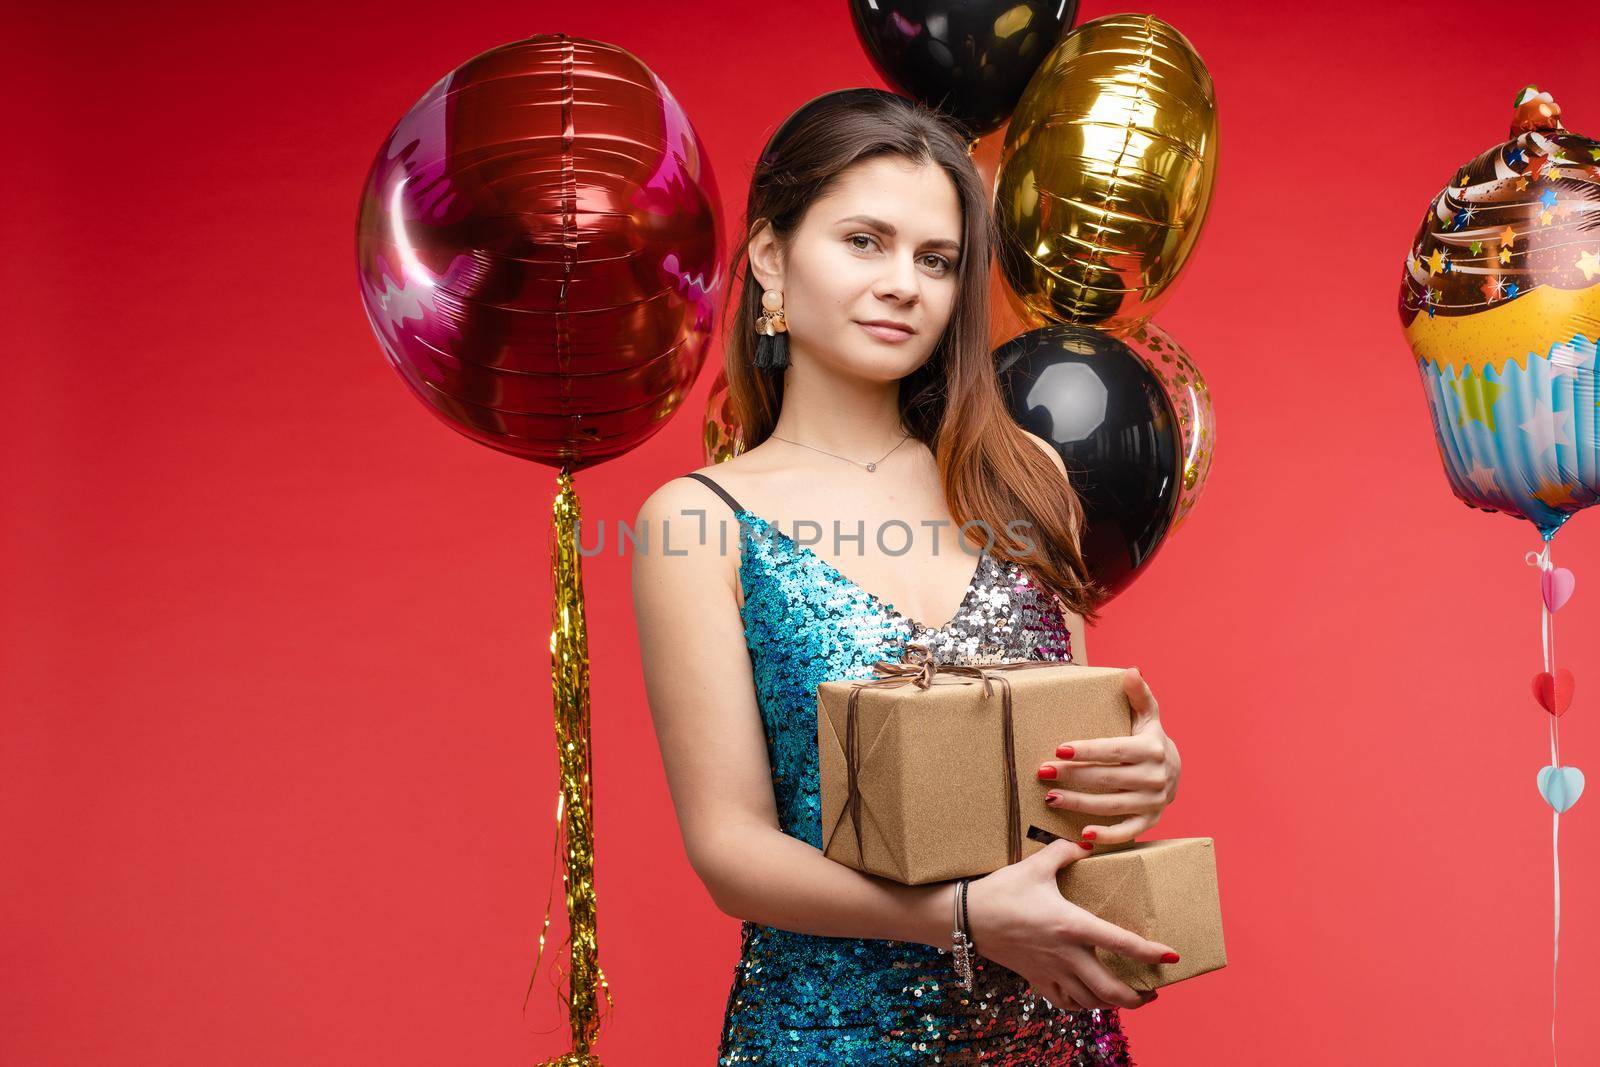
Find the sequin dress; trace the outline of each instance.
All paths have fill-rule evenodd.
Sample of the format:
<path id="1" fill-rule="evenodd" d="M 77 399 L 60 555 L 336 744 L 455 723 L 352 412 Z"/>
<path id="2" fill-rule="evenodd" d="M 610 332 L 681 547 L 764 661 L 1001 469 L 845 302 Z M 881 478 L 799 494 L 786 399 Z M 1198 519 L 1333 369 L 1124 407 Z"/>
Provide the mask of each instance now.
<path id="1" fill-rule="evenodd" d="M 914 942 L 825 937 L 745 922 L 718 1050 L 718 1065 L 762 1064 L 784 1067 L 897 1064 L 983 1064 L 1064 1067 L 1131 1064 L 1117 1009 L 1062 1010 L 1031 992 L 1022 976 L 980 956 L 976 959 L 973 993 L 957 985 L 949 951 Z M 926 644 L 941 661 L 997 656 L 1071 661 L 1070 638 L 1056 600 L 1020 565 L 981 552 L 960 607 L 952 621 L 937 629 L 911 618 L 855 583 L 817 554 L 742 506 L 710 477 L 690 473 L 720 495 L 739 519 L 741 609 L 782 831 L 821 849 L 820 787 L 816 729 L 816 689 L 823 681 L 871 676 L 875 660 L 900 660 L 909 640 Z"/>

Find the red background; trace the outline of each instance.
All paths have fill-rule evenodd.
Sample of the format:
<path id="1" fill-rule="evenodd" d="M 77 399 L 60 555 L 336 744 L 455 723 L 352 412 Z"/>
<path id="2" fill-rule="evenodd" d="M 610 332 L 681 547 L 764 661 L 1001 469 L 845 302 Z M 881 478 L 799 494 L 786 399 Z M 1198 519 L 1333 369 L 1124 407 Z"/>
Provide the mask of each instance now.
<path id="1" fill-rule="evenodd" d="M 555 790 L 548 659 L 550 471 L 474 446 L 427 415 L 387 366 L 360 310 L 352 231 L 362 176 L 391 124 L 437 78 L 476 52 L 536 32 L 564 31 L 629 47 L 662 76 L 691 114 L 712 156 L 732 233 L 755 151 L 775 123 L 817 92 L 876 80 L 840 3 L 550 6 L 386 4 L 63 8 L 12 18 L 13 121 L 3 408 L 3 691 L 0 1060 L 20 1064 L 528 1064 L 567 1047 L 548 961 L 526 1016 L 520 1008 L 552 875 Z M 1216 76 L 1221 162 L 1205 236 L 1158 322 L 1187 346 L 1213 387 L 1220 435 L 1209 487 L 1192 517 L 1088 640 L 1092 662 L 1144 667 L 1184 758 L 1184 786 L 1159 835 L 1216 837 L 1230 964 L 1124 1016 L 1140 1064 L 1536 1064 L 1551 1055 L 1551 816 L 1533 788 L 1549 747 L 1528 680 L 1541 666 L 1531 525 L 1469 510 L 1449 495 L 1395 309 L 1403 254 L 1427 202 L 1461 162 L 1504 138 L 1515 92 L 1528 80 L 1554 92 L 1572 128 L 1600 137 L 1599 33 L 1578 5 L 1163 3 L 1152 9 L 1187 33 Z M 585 561 L 592 650 L 601 959 L 618 1004 L 597 1046 L 608 1063 L 711 1063 L 737 947 L 737 924 L 714 908 L 684 859 L 641 688 L 625 556 Z M 1600 1042 L 1595 919 L 1597 795 L 1564 817 L 1560 1050 L 1574 1064 Z M 1563 723 L 1563 757 L 1600 775 L 1591 656 L 1600 628 L 1600 515 L 1579 515 L 1554 543 L 1581 581 L 1558 632 L 1580 696 Z M 616 524 L 662 481 L 694 468 L 711 362 L 684 409 L 644 448 L 578 478 L 587 520 Z"/>

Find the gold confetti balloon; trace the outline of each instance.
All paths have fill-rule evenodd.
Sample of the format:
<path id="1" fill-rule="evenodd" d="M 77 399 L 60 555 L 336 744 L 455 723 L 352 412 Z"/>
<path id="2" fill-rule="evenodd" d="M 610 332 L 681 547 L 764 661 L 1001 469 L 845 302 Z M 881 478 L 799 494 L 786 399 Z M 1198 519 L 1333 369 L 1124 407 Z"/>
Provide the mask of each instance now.
<path id="1" fill-rule="evenodd" d="M 742 429 L 737 420 L 731 401 L 731 395 L 725 371 L 719 369 L 707 399 L 702 438 L 704 460 L 708 464 L 723 462 L 742 453 L 746 447 Z"/>
<path id="2" fill-rule="evenodd" d="M 1151 15 L 1119 14 L 1084 23 L 1061 40 L 1031 79 L 1008 126 L 997 176 L 995 211 L 1001 234 L 998 255 L 1007 283 L 1030 326 L 1061 320 L 1124 336 L 1154 315 L 1192 252 L 1206 216 L 1215 175 L 1218 125 L 1213 85 L 1209 72 L 1188 40 L 1171 25 Z"/>
<path id="3" fill-rule="evenodd" d="M 1182 346 L 1165 330 L 1152 322 L 1143 324 L 1122 339 L 1159 379 L 1177 417 L 1183 451 L 1180 492 L 1169 536 L 1181 526 L 1202 494 L 1212 464 L 1216 432 L 1211 393 L 1199 369 Z"/>

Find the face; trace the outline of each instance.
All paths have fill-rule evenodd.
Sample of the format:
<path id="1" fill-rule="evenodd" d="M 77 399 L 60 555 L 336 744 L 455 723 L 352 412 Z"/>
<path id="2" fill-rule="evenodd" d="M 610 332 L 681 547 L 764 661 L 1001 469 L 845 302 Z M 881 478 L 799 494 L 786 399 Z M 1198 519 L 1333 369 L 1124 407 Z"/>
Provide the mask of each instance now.
<path id="1" fill-rule="evenodd" d="M 780 290 L 790 343 L 809 358 L 873 380 L 892 381 L 909 374 L 929 358 L 948 323 L 958 286 L 962 221 L 960 202 L 953 180 L 938 166 L 882 155 L 857 164 L 841 174 L 831 191 L 811 205 L 794 233 L 787 256 L 780 258 L 769 228 L 764 228 L 750 244 L 751 269 L 763 288 Z"/>

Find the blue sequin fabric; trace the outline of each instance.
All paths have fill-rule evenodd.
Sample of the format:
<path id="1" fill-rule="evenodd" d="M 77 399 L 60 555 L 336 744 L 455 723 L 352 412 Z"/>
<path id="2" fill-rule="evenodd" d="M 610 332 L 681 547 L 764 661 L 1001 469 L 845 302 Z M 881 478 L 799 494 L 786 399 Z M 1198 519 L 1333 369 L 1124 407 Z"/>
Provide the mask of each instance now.
<path id="1" fill-rule="evenodd" d="M 1024 978 L 992 961 L 975 957 L 973 992 L 960 988 L 949 951 L 914 942 L 817 936 L 745 922 L 718 1050 L 718 1065 L 761 1064 L 794 1067 L 894 1064 L 980 1064 L 1076 1067 L 1131 1064 L 1117 1009 L 1062 1010 L 1030 992 Z M 871 677 L 877 659 L 900 660 L 907 642 L 922 642 L 943 662 L 997 657 L 1072 661 L 1070 639 L 1057 600 L 1034 581 L 1025 567 L 981 552 L 955 618 L 940 627 L 927 626 L 860 587 L 818 554 L 742 507 L 710 479 L 694 474 L 728 501 L 739 519 L 741 612 L 767 744 L 781 829 L 821 850 L 820 791 L 816 727 L 816 690 L 823 681 Z"/>

